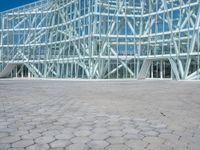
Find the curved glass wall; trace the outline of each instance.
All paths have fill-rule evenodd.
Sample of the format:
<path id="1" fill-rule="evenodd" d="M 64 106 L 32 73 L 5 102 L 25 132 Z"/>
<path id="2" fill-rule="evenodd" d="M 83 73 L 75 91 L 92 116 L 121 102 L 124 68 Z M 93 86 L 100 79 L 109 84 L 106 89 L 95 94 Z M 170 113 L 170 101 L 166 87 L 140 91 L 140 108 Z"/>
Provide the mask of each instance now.
<path id="1" fill-rule="evenodd" d="M 200 79 L 200 0 L 103 0 L 44 0 L 4 12 L 0 13 L 0 77 L 17 77 L 22 76 L 46 78 L 65 78 L 104 79 L 133 78 L 137 79 L 152 78 L 166 78 L 180 80 L 193 80 Z"/>

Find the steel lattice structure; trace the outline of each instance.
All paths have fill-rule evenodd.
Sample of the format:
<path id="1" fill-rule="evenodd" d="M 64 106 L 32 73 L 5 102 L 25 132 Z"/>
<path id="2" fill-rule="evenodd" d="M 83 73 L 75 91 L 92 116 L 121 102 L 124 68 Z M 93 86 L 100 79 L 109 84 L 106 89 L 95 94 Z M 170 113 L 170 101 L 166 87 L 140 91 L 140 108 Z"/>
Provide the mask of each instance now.
<path id="1" fill-rule="evenodd" d="M 130 78 L 140 79 L 147 78 L 168 78 L 180 80 L 193 80 L 200 79 L 200 0 L 41 0 L 21 7 L 0 13 L 0 77 L 6 77 L 23 76 L 47 78 L 82 78 L 91 79 Z"/>

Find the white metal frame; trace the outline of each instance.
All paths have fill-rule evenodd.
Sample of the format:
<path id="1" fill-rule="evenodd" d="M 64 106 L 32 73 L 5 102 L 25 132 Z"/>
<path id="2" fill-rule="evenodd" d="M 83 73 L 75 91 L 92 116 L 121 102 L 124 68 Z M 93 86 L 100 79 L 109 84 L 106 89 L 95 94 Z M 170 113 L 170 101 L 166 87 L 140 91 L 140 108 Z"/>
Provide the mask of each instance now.
<path id="1" fill-rule="evenodd" d="M 0 77 L 12 76 L 17 68 L 22 65 L 27 69 L 29 74 L 33 77 L 52 78 L 85 78 L 90 79 L 95 78 L 103 78 L 107 79 L 114 78 L 129 78 L 142 79 L 150 77 L 155 78 L 170 78 L 178 80 L 195 80 L 200 79 L 200 48 L 199 44 L 200 40 L 200 0 L 55 0 L 42 0 L 24 6 L 0 13 Z"/>

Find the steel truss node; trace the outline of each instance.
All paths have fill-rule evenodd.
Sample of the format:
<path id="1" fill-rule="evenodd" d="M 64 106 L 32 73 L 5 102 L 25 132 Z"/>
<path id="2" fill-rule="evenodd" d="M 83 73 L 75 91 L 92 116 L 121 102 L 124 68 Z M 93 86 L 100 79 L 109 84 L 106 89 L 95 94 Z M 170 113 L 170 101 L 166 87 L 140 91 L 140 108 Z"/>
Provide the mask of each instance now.
<path id="1" fill-rule="evenodd" d="M 29 77 L 52 78 L 78 78 L 95 79 L 128 78 L 142 79 L 147 78 L 167 78 L 179 80 L 195 80 L 200 79 L 200 0 L 42 0 L 24 6 L 0 13 L 0 77 Z"/>

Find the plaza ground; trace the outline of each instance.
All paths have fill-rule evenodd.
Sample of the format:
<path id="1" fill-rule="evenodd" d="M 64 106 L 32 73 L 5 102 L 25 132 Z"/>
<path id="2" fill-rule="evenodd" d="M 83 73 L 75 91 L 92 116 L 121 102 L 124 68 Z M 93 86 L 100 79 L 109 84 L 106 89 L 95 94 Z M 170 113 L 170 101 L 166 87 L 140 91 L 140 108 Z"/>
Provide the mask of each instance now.
<path id="1" fill-rule="evenodd" d="M 103 80 L 95 81 L 81 80 L 77 81 L 67 80 L 30 80 L 12 79 L 10 80 L 0 80 L 0 150 L 54 150 L 100 150 L 104 149 L 109 150 L 140 150 L 144 149 L 151 150 L 199 150 L 200 144 L 200 81 L 194 81 L 146 80 L 145 81 L 127 80 Z"/>

